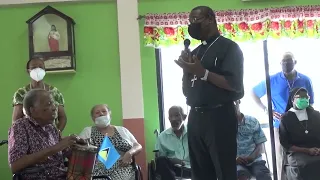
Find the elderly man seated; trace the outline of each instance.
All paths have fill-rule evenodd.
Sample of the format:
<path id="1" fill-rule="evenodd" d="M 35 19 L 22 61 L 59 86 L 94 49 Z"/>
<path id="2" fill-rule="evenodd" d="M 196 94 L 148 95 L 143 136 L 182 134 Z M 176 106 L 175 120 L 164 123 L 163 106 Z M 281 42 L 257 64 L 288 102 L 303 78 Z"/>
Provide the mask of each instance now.
<path id="1" fill-rule="evenodd" d="M 185 178 L 191 177 L 190 165 L 188 145 L 187 130 L 186 126 L 184 125 L 184 121 L 187 115 L 186 115 L 181 107 L 177 106 L 174 106 L 169 109 L 169 119 L 172 127 L 164 131 L 159 135 L 156 146 L 156 149 L 159 150 L 159 156 L 156 160 L 156 166 L 157 172 L 163 180 L 175 180 L 175 176 L 181 176 Z"/>
<path id="2" fill-rule="evenodd" d="M 262 155 L 263 145 L 267 140 L 263 132 L 257 119 L 253 117 L 242 114 L 240 110 L 239 103 L 240 105 L 240 100 L 235 102 L 236 112 L 238 119 L 238 128 L 237 141 L 238 145 L 237 158 L 236 160 L 237 164 L 238 180 L 246 180 L 251 179 L 252 176 L 256 178 L 256 180 L 271 180 L 270 171 L 265 165 L 266 161 L 262 160 Z"/>
<path id="3" fill-rule="evenodd" d="M 61 180 L 66 180 L 66 175 L 64 161 L 67 155 L 68 147 L 78 142 L 85 142 L 76 136 L 72 135 L 64 138 L 60 138 L 60 134 L 53 124 L 55 116 L 56 107 L 54 105 L 53 99 L 48 91 L 41 89 L 35 89 L 28 92 L 25 97 L 23 102 L 23 106 L 26 112 L 27 116 L 20 119 L 14 122 L 9 131 L 9 136 L 8 138 L 9 142 L 8 149 L 9 163 L 12 173 L 22 172 L 27 168 L 32 168 L 41 167 L 45 169 L 41 172 L 30 174 L 21 174 L 23 180 L 46 180 L 50 179 Z"/>

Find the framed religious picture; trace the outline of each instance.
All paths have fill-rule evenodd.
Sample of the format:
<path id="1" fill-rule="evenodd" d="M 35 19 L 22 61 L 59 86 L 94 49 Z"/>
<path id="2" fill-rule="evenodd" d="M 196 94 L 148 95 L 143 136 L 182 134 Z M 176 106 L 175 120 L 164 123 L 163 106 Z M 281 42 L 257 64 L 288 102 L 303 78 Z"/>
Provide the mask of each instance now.
<path id="1" fill-rule="evenodd" d="M 57 72 L 76 72 L 75 48 L 74 27 L 75 23 L 73 19 L 59 11 L 55 9 L 50 6 L 48 6 L 40 11 L 27 21 L 29 34 L 29 58 L 39 58 L 44 60 L 45 62 L 46 71 L 50 73 Z"/>

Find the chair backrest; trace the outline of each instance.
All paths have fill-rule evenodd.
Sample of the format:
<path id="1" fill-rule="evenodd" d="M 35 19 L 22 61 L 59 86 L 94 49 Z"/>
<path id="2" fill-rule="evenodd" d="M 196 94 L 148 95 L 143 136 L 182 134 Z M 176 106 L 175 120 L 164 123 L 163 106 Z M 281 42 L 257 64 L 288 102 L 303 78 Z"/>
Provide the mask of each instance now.
<path id="1" fill-rule="evenodd" d="M 159 134 L 160 134 L 158 129 L 156 129 L 155 128 L 154 133 L 156 137 L 156 141 L 158 138 Z M 159 150 L 156 149 L 152 151 L 155 153 L 155 158 L 159 157 Z"/>
<path id="2" fill-rule="evenodd" d="M 3 144 L 8 144 L 8 140 L 1 140 L 0 142 L 0 146 L 5 145 Z"/>
<path id="3" fill-rule="evenodd" d="M 131 164 L 135 172 L 135 180 L 143 180 L 143 177 L 141 167 L 137 164 L 134 155 L 132 158 L 132 162 Z"/>

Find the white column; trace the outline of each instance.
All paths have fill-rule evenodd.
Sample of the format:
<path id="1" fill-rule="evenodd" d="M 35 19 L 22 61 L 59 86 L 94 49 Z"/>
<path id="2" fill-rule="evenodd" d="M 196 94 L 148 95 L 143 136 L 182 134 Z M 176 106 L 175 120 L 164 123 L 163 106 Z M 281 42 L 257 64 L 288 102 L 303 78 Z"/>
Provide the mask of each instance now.
<path id="1" fill-rule="evenodd" d="M 141 63 L 140 48 L 139 23 L 137 19 L 138 15 L 138 0 L 117 0 L 118 20 L 119 45 L 120 63 L 121 79 L 122 103 L 123 119 L 144 118 L 143 103 L 142 79 L 141 72 Z"/>
<path id="2" fill-rule="evenodd" d="M 138 0 L 117 0 L 118 26 L 119 47 L 120 61 L 121 87 L 122 102 L 123 124 L 134 135 L 138 142 L 142 145 L 143 149 L 141 153 L 136 157 L 136 161 L 141 167 L 144 178 L 147 178 L 147 172 L 145 144 L 144 121 L 144 116 L 143 93 L 142 86 L 141 63 L 140 46 L 139 27 L 139 23 L 137 19 L 138 15 Z"/>

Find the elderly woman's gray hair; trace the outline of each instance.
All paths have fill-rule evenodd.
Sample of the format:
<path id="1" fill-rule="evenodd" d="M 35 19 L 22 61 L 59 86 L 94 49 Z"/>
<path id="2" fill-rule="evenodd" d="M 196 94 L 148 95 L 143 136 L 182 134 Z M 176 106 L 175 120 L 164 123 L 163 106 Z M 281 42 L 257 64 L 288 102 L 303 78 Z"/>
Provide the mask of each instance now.
<path id="1" fill-rule="evenodd" d="M 25 112 L 29 117 L 31 113 L 30 110 L 31 107 L 35 107 L 39 101 L 39 97 L 42 95 L 49 94 L 49 92 L 43 89 L 33 89 L 29 91 L 25 96 L 23 102 L 23 107 L 25 111 Z"/>
<path id="2" fill-rule="evenodd" d="M 96 104 L 98 105 L 94 105 L 91 109 L 90 113 L 91 117 L 93 117 L 94 111 L 97 106 L 105 106 L 108 111 L 109 114 L 111 114 L 111 110 L 107 104 Z"/>

